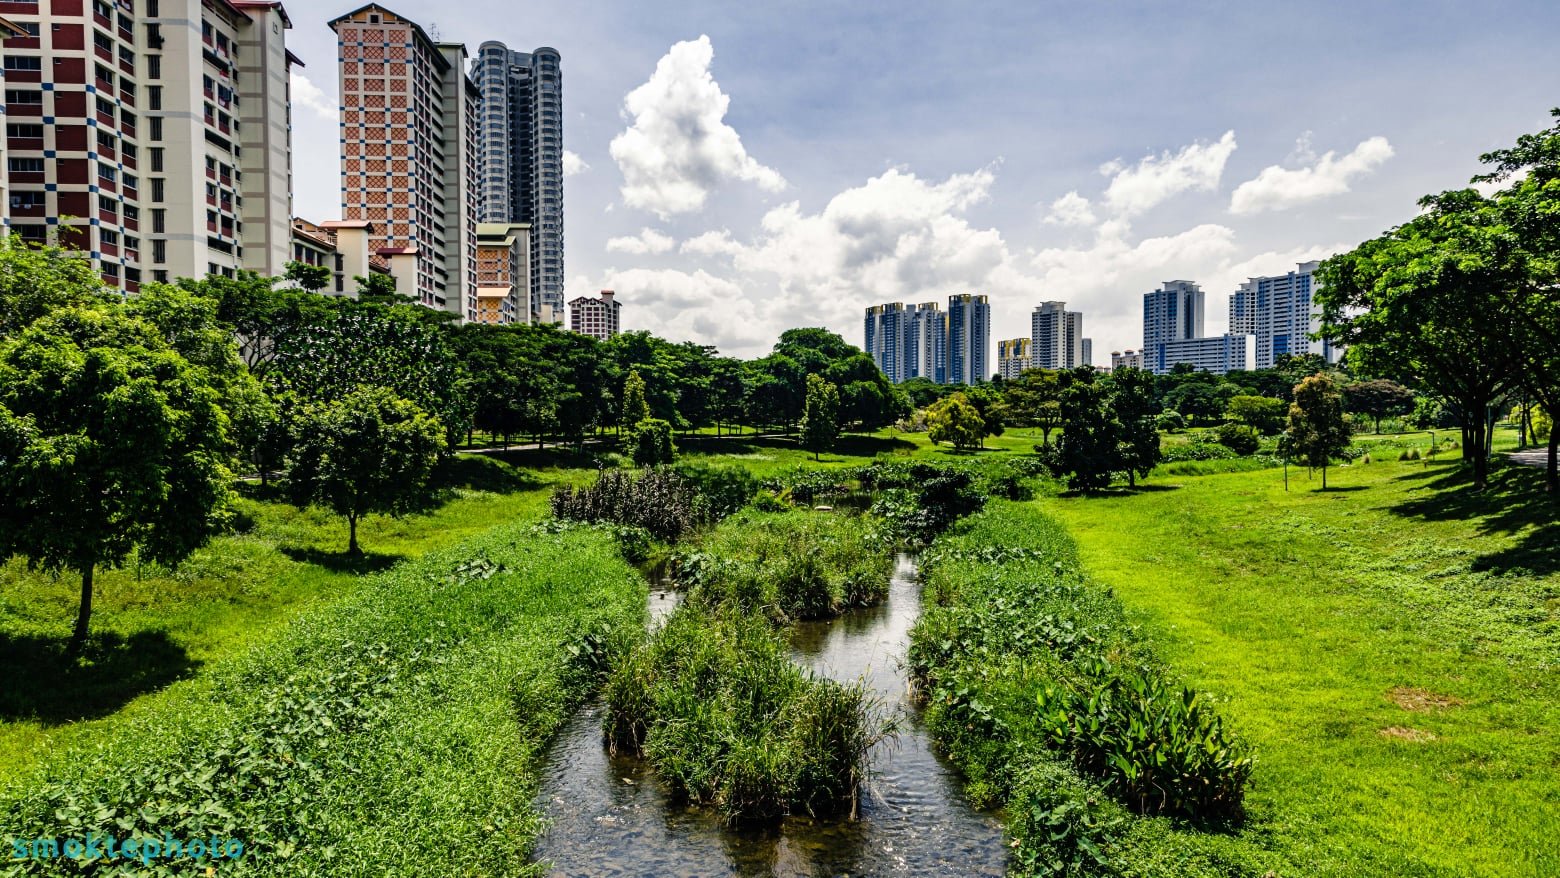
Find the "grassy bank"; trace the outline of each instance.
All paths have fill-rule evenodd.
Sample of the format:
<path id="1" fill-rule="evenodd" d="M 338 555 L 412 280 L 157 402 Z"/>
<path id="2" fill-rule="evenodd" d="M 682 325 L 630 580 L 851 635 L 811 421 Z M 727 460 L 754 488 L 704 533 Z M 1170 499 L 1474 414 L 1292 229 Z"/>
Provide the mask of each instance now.
<path id="1" fill-rule="evenodd" d="M 1030 503 L 998 502 L 933 544 L 924 556 L 925 608 L 911 635 L 910 669 L 926 688 L 928 726 L 939 743 L 966 774 L 970 797 L 980 806 L 1006 805 L 1018 872 L 1028 875 L 1092 874 L 1213 876 L 1259 874 L 1269 863 L 1259 848 L 1239 835 L 1242 786 L 1251 769 L 1248 748 L 1223 729 L 1219 707 L 1205 697 L 1182 690 L 1149 643 L 1140 638 L 1111 592 L 1081 573 L 1074 545 L 1059 524 Z"/>
<path id="2" fill-rule="evenodd" d="M 1159 480 L 1152 491 L 1042 501 L 1077 540 L 1084 569 L 1118 593 L 1133 619 L 1151 631 L 1163 657 L 1192 683 L 1220 694 L 1222 712 L 1255 744 L 1260 758 L 1247 800 L 1268 846 L 1289 864 L 1282 875 L 1534 876 L 1560 874 L 1560 737 L 1560 597 L 1560 508 L 1542 495 L 1536 470 L 1498 469 L 1492 491 L 1474 495 L 1453 464 L 1396 461 L 1401 443 L 1429 444 L 1421 437 L 1381 440 L 1372 464 L 1333 469 L 1325 494 L 1299 470 L 1286 494 L 1279 472 L 1267 471 Z"/>
<path id="3" fill-rule="evenodd" d="M 179 684 L 88 746 L 51 758 L 0 790 L 0 826 L 22 838 L 111 831 L 123 836 L 232 836 L 245 843 L 244 866 L 256 874 L 514 874 L 538 871 L 524 862 L 540 820 L 532 807 L 538 754 L 574 702 L 593 686 L 613 653 L 627 646 L 644 617 L 644 582 L 622 561 L 611 536 L 586 528 L 546 534 L 515 523 L 369 578 L 349 598 L 303 613 L 268 643 L 222 660 L 194 680 Z M 46 862 L 43 873 L 69 871 Z"/>
<path id="4" fill-rule="evenodd" d="M 28 571 L 20 561 L 0 567 L 0 675 L 7 683 L 0 691 L 0 779 L 22 770 L 52 748 L 93 739 L 164 687 L 267 638 L 301 609 L 349 594 L 363 576 L 482 533 L 510 519 L 536 520 L 545 510 L 547 484 L 576 475 L 557 471 L 526 472 L 474 456 L 445 462 L 439 477 L 445 500 L 433 514 L 396 519 L 372 516 L 359 527 L 365 556 L 347 557 L 344 520 L 317 509 L 299 509 L 277 501 L 256 485 L 242 486 L 235 533 L 218 538 L 173 571 L 149 565 L 99 573 L 92 625 L 94 636 L 79 668 L 62 659 L 80 593 L 76 581 Z"/>

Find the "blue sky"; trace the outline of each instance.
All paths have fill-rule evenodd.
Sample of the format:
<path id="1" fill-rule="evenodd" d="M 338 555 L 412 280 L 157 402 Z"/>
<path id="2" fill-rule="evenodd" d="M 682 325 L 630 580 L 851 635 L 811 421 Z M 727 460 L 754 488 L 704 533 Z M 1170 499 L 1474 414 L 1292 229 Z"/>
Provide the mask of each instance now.
<path id="1" fill-rule="evenodd" d="M 954 292 L 985 292 L 993 300 L 993 338 L 1028 336 L 1028 313 L 1040 301 L 1061 300 L 1081 312 L 1100 365 L 1111 350 L 1139 346 L 1141 294 L 1167 279 L 1199 280 L 1209 295 L 1208 333 L 1224 331 L 1226 295 L 1247 275 L 1282 273 L 1296 261 L 1346 248 L 1412 215 L 1418 195 L 1466 184 L 1480 154 L 1547 125 L 1549 107 L 1560 106 L 1560 3 L 1144 3 L 518 3 L 399 0 L 388 7 L 470 47 L 494 38 L 520 49 L 553 45 L 564 57 L 566 147 L 579 161 L 565 185 L 568 295 L 613 287 L 624 304 L 623 324 L 745 356 L 763 353 L 786 326 L 825 325 L 860 345 L 862 308 L 881 301 L 943 301 Z M 309 65 L 294 78 L 295 213 L 316 220 L 338 217 L 335 42 L 326 20 L 354 7 L 292 3 L 289 45 Z"/>

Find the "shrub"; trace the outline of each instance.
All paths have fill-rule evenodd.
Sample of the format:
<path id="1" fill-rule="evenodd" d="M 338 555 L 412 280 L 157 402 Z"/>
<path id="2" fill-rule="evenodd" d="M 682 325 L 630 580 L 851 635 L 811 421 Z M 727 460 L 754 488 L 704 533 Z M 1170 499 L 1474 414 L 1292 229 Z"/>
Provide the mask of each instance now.
<path id="1" fill-rule="evenodd" d="M 1231 423 L 1220 426 L 1216 432 L 1217 443 L 1242 456 L 1254 454 L 1259 450 L 1260 440 L 1254 431 L 1241 425 Z"/>
<path id="2" fill-rule="evenodd" d="M 672 470 L 693 487 L 696 493 L 696 513 L 702 521 L 716 521 L 734 513 L 748 504 L 758 490 L 758 481 L 747 468 L 737 465 L 720 465 L 701 462 L 685 461 L 675 465 Z"/>
<path id="3" fill-rule="evenodd" d="M 696 523 L 694 487 L 681 476 L 669 469 L 655 468 L 637 475 L 619 470 L 603 470 L 591 486 L 575 489 L 565 485 L 557 488 L 551 498 L 551 511 L 555 518 L 591 522 L 608 522 L 642 528 L 658 539 L 674 542 Z"/>
<path id="4" fill-rule="evenodd" d="M 924 544 L 953 524 L 958 519 L 979 510 L 986 500 L 975 487 L 975 479 L 968 469 L 936 466 L 919 463 L 876 462 L 857 469 L 862 489 L 879 494 L 872 507 L 873 514 L 882 517 L 901 541 L 911 545 Z"/>
<path id="5" fill-rule="evenodd" d="M 648 418 L 637 422 L 632 434 L 633 458 L 636 465 L 648 467 L 671 462 L 675 457 L 676 451 L 672 438 L 672 426 L 662 419 Z"/>
<path id="6" fill-rule="evenodd" d="M 1155 420 L 1157 429 L 1166 432 L 1178 432 L 1186 428 L 1185 418 L 1178 412 L 1167 411 L 1158 415 Z"/>
<path id="7" fill-rule="evenodd" d="M 1208 441 L 1199 435 L 1194 437 L 1187 443 L 1170 446 L 1164 449 L 1161 460 L 1164 463 L 1233 459 L 1240 456 L 1230 448 L 1216 441 Z"/>
<path id="8" fill-rule="evenodd" d="M 888 730 L 862 684 L 844 685 L 815 675 L 790 661 L 785 640 L 761 619 L 733 608 L 717 608 L 692 600 L 679 608 L 628 656 L 606 685 L 605 735 L 613 748 L 643 754 L 658 770 L 676 796 L 719 809 L 730 823 L 772 821 L 788 814 L 829 815 L 851 810 L 861 781 L 866 753 Z"/>

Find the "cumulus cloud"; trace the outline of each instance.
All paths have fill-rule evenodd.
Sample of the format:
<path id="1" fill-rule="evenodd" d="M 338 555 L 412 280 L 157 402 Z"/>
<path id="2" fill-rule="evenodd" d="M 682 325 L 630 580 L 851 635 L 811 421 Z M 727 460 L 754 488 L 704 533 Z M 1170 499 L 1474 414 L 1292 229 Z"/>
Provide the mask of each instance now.
<path id="1" fill-rule="evenodd" d="M 671 237 L 654 229 L 646 227 L 637 236 L 612 238 L 607 241 L 606 248 L 609 252 L 618 252 L 637 255 L 666 253 L 676 245 L 676 241 Z"/>
<path id="2" fill-rule="evenodd" d="M 336 121 L 338 117 L 338 108 L 336 103 L 302 73 L 295 68 L 290 72 L 290 97 L 293 105 L 303 107 L 322 119 Z"/>
<path id="3" fill-rule="evenodd" d="M 1358 144 L 1353 151 L 1340 157 L 1331 150 L 1302 167 L 1289 169 L 1276 165 L 1265 168 L 1254 179 L 1246 181 L 1235 189 L 1230 204 L 1231 212 L 1242 216 L 1272 210 L 1281 210 L 1312 201 L 1349 192 L 1351 180 L 1368 174 L 1394 155 L 1394 149 L 1385 137 L 1374 136 Z M 1303 152 L 1309 153 L 1309 140 L 1302 138 Z"/>
<path id="4" fill-rule="evenodd" d="M 682 253 L 707 256 L 732 256 L 742 251 L 744 246 L 736 241 L 729 230 L 722 229 L 718 231 L 709 231 L 685 240 L 679 248 Z"/>
<path id="5" fill-rule="evenodd" d="M 624 97 L 624 114 L 632 120 L 630 126 L 611 141 L 610 153 L 623 174 L 622 199 L 627 206 L 650 211 L 664 219 L 672 215 L 699 210 L 715 187 L 726 181 L 751 182 L 766 191 L 776 192 L 786 188 L 783 176 L 749 156 L 736 130 L 724 122 L 730 100 L 709 72 L 714 50 L 709 37 L 701 35 L 697 40 L 675 43 L 660 61 L 649 80 Z"/>
<path id="6" fill-rule="evenodd" d="M 1134 216 L 1145 212 L 1174 196 L 1191 190 L 1212 191 L 1217 187 L 1228 159 L 1237 147 L 1234 131 L 1227 131 L 1217 142 L 1190 144 L 1176 153 L 1166 151 L 1158 155 L 1149 155 L 1131 167 L 1117 160 L 1101 166 L 1101 174 L 1112 178 L 1104 196 L 1105 203 L 1119 216 Z"/>
<path id="7" fill-rule="evenodd" d="M 1096 221 L 1089 199 L 1080 195 L 1075 191 L 1069 191 L 1051 204 L 1049 211 L 1043 221 L 1048 224 L 1067 226 L 1092 226 Z"/>
<path id="8" fill-rule="evenodd" d="M 765 321 L 751 319 L 733 320 L 733 309 L 751 307 L 752 303 L 744 300 L 742 288 L 732 281 L 701 270 L 691 272 L 674 269 L 607 269 L 599 288 L 613 289 L 623 305 L 622 318 L 625 329 L 648 330 L 664 338 L 677 341 L 691 340 L 715 345 L 724 352 L 737 351 L 756 352 L 771 345 L 775 338 Z M 587 293 L 597 288 L 588 278 L 580 277 L 570 282 L 570 297 L 576 292 Z"/>
<path id="9" fill-rule="evenodd" d="M 562 159 L 563 173 L 565 177 L 575 176 L 589 170 L 591 166 L 577 154 L 568 150 L 564 150 Z"/>

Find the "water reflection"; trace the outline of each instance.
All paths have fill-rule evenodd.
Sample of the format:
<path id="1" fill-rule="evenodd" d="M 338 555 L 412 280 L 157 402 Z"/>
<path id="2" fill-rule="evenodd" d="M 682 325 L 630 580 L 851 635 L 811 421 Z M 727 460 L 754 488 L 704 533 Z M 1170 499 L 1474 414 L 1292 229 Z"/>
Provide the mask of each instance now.
<path id="1" fill-rule="evenodd" d="M 581 710 L 564 729 L 549 758 L 543 782 L 544 805 L 554 824 L 538 843 L 537 858 L 554 864 L 551 874 L 562 876 L 855 876 L 900 875 L 995 876 L 1005 875 L 1007 860 L 998 821 L 967 806 L 954 773 L 936 757 L 915 710 L 910 706 L 903 662 L 910 628 L 919 610 L 919 587 L 911 560 L 899 558 L 886 603 L 828 622 L 802 623 L 792 638 L 797 660 L 836 680 L 864 679 L 890 710 L 901 712 L 899 739 L 878 745 L 870 754 L 874 780 L 862 800 L 860 820 L 817 821 L 798 816 L 766 830 L 732 831 L 710 810 L 674 805 L 653 772 L 640 759 L 610 756 L 602 745 L 600 705 Z M 653 588 L 649 605 L 656 620 L 677 604 L 677 595 L 658 596 Z"/>

